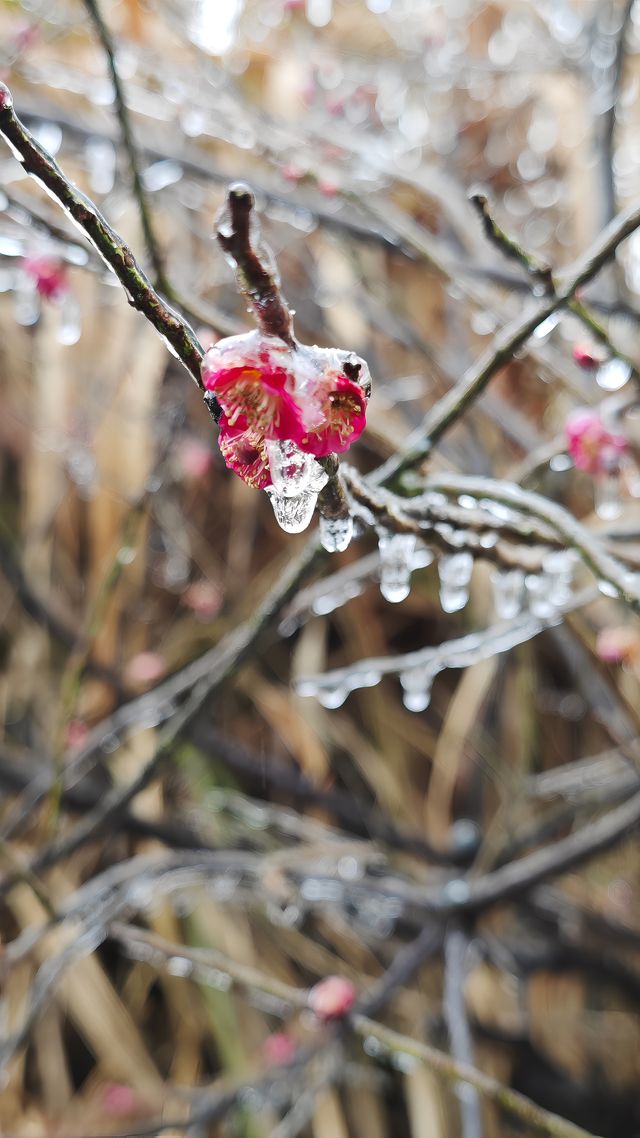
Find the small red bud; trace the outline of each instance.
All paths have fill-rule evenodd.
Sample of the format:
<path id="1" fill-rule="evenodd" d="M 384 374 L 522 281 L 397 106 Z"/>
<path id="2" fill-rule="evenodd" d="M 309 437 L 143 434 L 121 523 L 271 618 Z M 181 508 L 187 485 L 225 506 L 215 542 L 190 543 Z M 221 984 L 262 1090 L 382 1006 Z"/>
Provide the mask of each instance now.
<path id="1" fill-rule="evenodd" d="M 326 1023 L 346 1016 L 353 1007 L 356 997 L 356 990 L 352 982 L 342 976 L 329 976 L 314 986 L 309 992 L 308 1005 L 320 1021 Z"/>

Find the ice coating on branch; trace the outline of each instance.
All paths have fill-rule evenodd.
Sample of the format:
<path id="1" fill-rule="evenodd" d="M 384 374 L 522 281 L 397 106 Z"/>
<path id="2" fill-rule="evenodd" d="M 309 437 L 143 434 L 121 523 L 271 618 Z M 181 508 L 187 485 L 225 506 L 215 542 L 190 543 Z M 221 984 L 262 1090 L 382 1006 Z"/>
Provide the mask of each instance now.
<path id="1" fill-rule="evenodd" d="M 380 574 L 380 591 L 387 601 L 398 604 L 409 595 L 411 587 L 411 576 L 417 538 L 412 534 L 395 534 L 382 530 L 379 534 Z"/>
<path id="2" fill-rule="evenodd" d="M 497 570 L 492 573 L 491 580 L 495 612 L 497 616 L 503 619 L 512 619 L 520 613 L 522 607 L 525 573 L 518 568 L 504 571 Z"/>
<path id="3" fill-rule="evenodd" d="M 467 550 L 455 554 L 442 556 L 439 561 L 438 566 L 440 581 L 440 602 L 444 612 L 453 613 L 464 608 L 468 601 L 469 595 L 469 585 L 473 568 L 473 557 Z"/>
<path id="4" fill-rule="evenodd" d="M 341 552 L 347 549 L 351 541 L 354 530 L 354 523 L 350 514 L 345 517 L 332 518 L 321 516 L 319 524 L 320 541 L 324 549 L 328 552 Z"/>

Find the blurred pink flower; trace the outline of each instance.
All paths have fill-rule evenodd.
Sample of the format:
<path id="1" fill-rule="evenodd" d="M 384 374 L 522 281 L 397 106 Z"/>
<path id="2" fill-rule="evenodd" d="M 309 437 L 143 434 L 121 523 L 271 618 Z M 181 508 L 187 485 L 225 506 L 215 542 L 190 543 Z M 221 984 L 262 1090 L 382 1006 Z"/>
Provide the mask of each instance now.
<path id="1" fill-rule="evenodd" d="M 194 438 L 185 438 L 180 443 L 177 454 L 178 466 L 183 477 L 196 481 L 204 478 L 211 468 L 213 461 L 213 454 L 209 446 Z"/>
<path id="2" fill-rule="evenodd" d="M 571 413 L 566 420 L 565 429 L 568 450 L 577 468 L 591 474 L 596 474 L 611 471 L 628 445 L 626 439 L 622 436 L 612 434 L 604 425 L 597 411 L 587 408 L 580 408 Z"/>
<path id="3" fill-rule="evenodd" d="M 34 281 L 38 294 L 43 298 L 49 300 L 58 299 L 68 291 L 68 285 L 66 269 L 64 264 L 61 260 L 45 256 L 25 256 L 22 263 L 24 271 Z"/>
<path id="4" fill-rule="evenodd" d="M 275 1066 L 284 1064 L 292 1058 L 296 1051 L 296 1045 L 293 1039 L 289 1035 L 284 1032 L 276 1032 L 268 1036 L 263 1045 L 263 1052 L 265 1060 L 269 1065 Z"/>
<path id="5" fill-rule="evenodd" d="M 352 982 L 343 977 L 335 975 L 327 977 L 315 985 L 309 992 L 308 1005 L 320 1021 L 327 1022 L 341 1018 L 349 1013 L 355 1002 L 356 996 L 356 989 Z"/>
<path id="6" fill-rule="evenodd" d="M 604 360 L 604 353 L 597 345 L 585 343 L 574 344 L 572 355 L 575 361 L 580 367 L 589 370 L 593 370 L 600 366 Z"/>
<path id="7" fill-rule="evenodd" d="M 131 658 L 124 668 L 124 681 L 133 688 L 146 689 L 162 678 L 166 673 L 167 669 L 166 662 L 160 654 L 149 651 L 139 653 Z"/>
<path id="8" fill-rule="evenodd" d="M 640 658 L 640 635 L 636 629 L 625 626 L 611 626 L 601 629 L 597 636 L 596 645 L 596 653 L 603 662 L 617 664 L 632 664 Z"/>
<path id="9" fill-rule="evenodd" d="M 140 1106 L 135 1092 L 129 1087 L 124 1084 L 116 1083 L 109 1083 L 104 1089 L 102 1095 L 102 1105 L 107 1114 L 117 1117 L 121 1117 L 133 1114 Z"/>
<path id="10" fill-rule="evenodd" d="M 206 580 L 201 580 L 191 583 L 181 596 L 181 603 L 192 611 L 198 619 L 206 622 L 214 618 L 220 610 L 224 598 L 221 589 L 215 584 Z"/>

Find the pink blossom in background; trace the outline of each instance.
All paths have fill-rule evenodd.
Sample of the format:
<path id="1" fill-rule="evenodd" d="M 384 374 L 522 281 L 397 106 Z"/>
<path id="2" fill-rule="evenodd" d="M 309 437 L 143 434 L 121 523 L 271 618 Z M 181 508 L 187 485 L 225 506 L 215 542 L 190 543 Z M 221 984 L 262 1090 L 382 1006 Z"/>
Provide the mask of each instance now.
<path id="1" fill-rule="evenodd" d="M 577 468 L 591 474 L 597 474 L 610 470 L 627 448 L 627 440 L 622 436 L 613 434 L 605 427 L 598 412 L 588 408 L 580 408 L 571 413 L 566 420 L 565 429 L 568 450 Z"/>
<path id="2" fill-rule="evenodd" d="M 351 1010 L 355 1002 L 356 996 L 356 990 L 354 984 L 349 980 L 340 976 L 329 976 L 318 983 L 310 990 L 308 1001 L 309 1006 L 319 1020 L 326 1022 L 341 1018 Z"/>
<path id="3" fill-rule="evenodd" d="M 58 299 L 68 291 L 68 285 L 66 269 L 64 263 L 59 259 L 43 256 L 28 256 L 23 258 L 23 268 L 27 275 L 34 281 L 38 294 L 43 298 L 49 300 Z"/>
<path id="4" fill-rule="evenodd" d="M 145 689 L 151 686 L 159 680 L 166 674 L 167 669 L 166 660 L 159 654 L 148 650 L 137 654 L 127 663 L 124 669 L 124 678 L 127 685 L 137 689 Z"/>
<path id="5" fill-rule="evenodd" d="M 575 361 L 579 366 L 587 370 L 594 370 L 603 363 L 605 357 L 603 352 L 597 345 L 584 343 L 574 345 L 572 354 Z"/>
<path id="6" fill-rule="evenodd" d="M 195 438 L 185 438 L 180 443 L 177 452 L 177 459 L 179 470 L 183 477 L 194 481 L 203 479 L 211 468 L 213 463 L 213 453 L 209 446 Z"/>
<path id="7" fill-rule="evenodd" d="M 212 620 L 220 611 L 223 601 L 223 593 L 219 586 L 206 580 L 202 580 L 191 583 L 181 596 L 181 603 L 193 612 L 196 618 L 204 622 Z"/>
<path id="8" fill-rule="evenodd" d="M 263 1054 L 266 1062 L 270 1065 L 276 1066 L 284 1064 L 292 1058 L 296 1051 L 296 1045 L 293 1039 L 289 1035 L 284 1032 L 276 1032 L 268 1036 L 263 1045 Z"/>
<path id="9" fill-rule="evenodd" d="M 637 629 L 626 626 L 612 626 L 601 629 L 596 639 L 596 653 L 603 662 L 615 664 L 632 664 L 640 658 L 640 633 Z"/>

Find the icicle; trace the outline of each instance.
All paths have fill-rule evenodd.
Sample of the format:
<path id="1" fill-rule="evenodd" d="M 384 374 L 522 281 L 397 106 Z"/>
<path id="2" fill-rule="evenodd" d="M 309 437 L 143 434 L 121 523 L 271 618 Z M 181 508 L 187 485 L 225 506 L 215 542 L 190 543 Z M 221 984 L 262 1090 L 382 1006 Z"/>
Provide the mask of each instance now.
<path id="1" fill-rule="evenodd" d="M 60 320 L 57 332 L 57 341 L 63 345 L 70 346 L 78 342 L 81 335 L 81 309 L 77 298 L 71 292 L 65 292 L 59 303 Z"/>
<path id="2" fill-rule="evenodd" d="M 621 479 L 619 466 L 612 466 L 611 469 L 602 471 L 597 474 L 594 481 L 594 497 L 595 511 L 602 520 L 613 520 L 619 517 L 623 511 L 623 506 L 621 496 Z"/>
<path id="3" fill-rule="evenodd" d="M 267 487 L 266 492 L 269 495 L 276 519 L 281 528 L 288 533 L 300 533 L 307 529 L 312 519 L 317 499 L 317 493 L 308 490 L 294 497 L 286 497 L 278 492 L 272 487 Z"/>
<path id="4" fill-rule="evenodd" d="M 111 141 L 97 137 L 92 137 L 87 140 L 85 147 L 85 158 L 88 170 L 90 186 L 93 193 L 104 195 L 109 194 L 114 187 L 116 167 L 116 156 L 115 149 Z"/>
<path id="5" fill-rule="evenodd" d="M 541 324 L 540 323 L 533 333 L 533 335 L 536 339 L 543 340 L 549 336 L 559 323 L 560 317 L 558 312 L 550 314 Z"/>
<path id="6" fill-rule="evenodd" d="M 38 321 L 41 311 L 41 304 L 35 280 L 23 270 L 19 270 L 14 290 L 14 316 L 17 323 L 22 326 L 27 327 L 33 326 Z"/>
<path id="7" fill-rule="evenodd" d="M 524 586 L 524 572 L 518 568 L 505 571 L 494 571 L 491 576 L 491 581 L 495 611 L 497 616 L 503 619 L 513 619 L 520 613 L 522 606 L 522 598 Z"/>
<path id="8" fill-rule="evenodd" d="M 551 605 L 558 609 L 570 601 L 572 594 L 571 588 L 576 557 L 572 550 L 561 550 L 547 554 L 543 561 L 544 578 L 546 582 L 547 597 Z"/>
<path id="9" fill-rule="evenodd" d="M 346 550 L 352 539 L 354 528 L 352 516 L 348 515 L 347 517 L 337 518 L 329 518 L 321 516 L 319 524 L 320 541 L 324 549 L 329 552 L 340 552 Z"/>
<path id="10" fill-rule="evenodd" d="M 596 381 L 601 388 L 608 391 L 616 391 L 623 387 L 629 380 L 631 373 L 631 369 L 628 363 L 622 359 L 613 357 L 601 365 L 598 369 L 596 375 Z"/>
<path id="11" fill-rule="evenodd" d="M 413 712 L 421 712 L 427 709 L 430 703 L 433 680 L 437 674 L 437 669 L 423 665 L 406 671 L 400 674 L 400 681 L 403 691 L 403 702 L 406 708 Z"/>
<path id="12" fill-rule="evenodd" d="M 314 457 L 299 450 L 291 440 L 268 440 L 266 445 L 273 487 L 276 493 L 284 497 L 297 497 L 309 490 L 313 467 L 315 463 Z"/>
<path id="13" fill-rule="evenodd" d="M 537 617 L 545 619 L 552 617 L 556 610 L 556 606 L 550 598 L 549 582 L 546 573 L 526 575 L 525 582 L 528 605 L 530 612 Z"/>
<path id="14" fill-rule="evenodd" d="M 443 612 L 452 613 L 461 610 L 467 603 L 469 595 L 469 585 L 473 568 L 473 557 L 467 550 L 441 557 L 438 565 L 440 580 L 440 601 Z"/>
<path id="15" fill-rule="evenodd" d="M 328 688 L 319 688 L 317 692 L 317 698 L 320 704 L 327 709 L 333 710 L 339 708 L 345 701 L 349 693 L 349 688 L 341 685 L 336 687 Z"/>
<path id="16" fill-rule="evenodd" d="M 409 595 L 411 586 L 411 575 L 416 543 L 416 537 L 412 534 L 391 534 L 386 531 L 380 531 L 379 536 L 380 568 L 380 591 L 387 601 L 395 603 L 401 602 Z"/>

